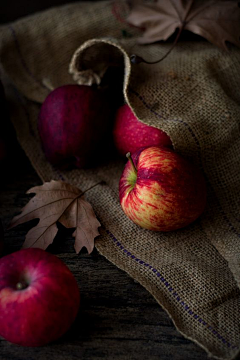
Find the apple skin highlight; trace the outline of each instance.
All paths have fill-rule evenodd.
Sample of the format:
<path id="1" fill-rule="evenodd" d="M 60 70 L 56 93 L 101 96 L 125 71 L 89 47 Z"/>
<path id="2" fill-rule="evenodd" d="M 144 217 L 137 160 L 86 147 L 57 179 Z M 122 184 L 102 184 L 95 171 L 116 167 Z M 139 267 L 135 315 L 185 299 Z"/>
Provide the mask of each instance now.
<path id="1" fill-rule="evenodd" d="M 152 126 L 147 125 L 139 121 L 134 114 L 131 109 L 126 103 L 117 110 L 114 124 L 113 133 L 114 143 L 117 150 L 120 155 L 125 156 L 127 152 L 133 153 L 140 148 L 148 146 L 161 146 L 172 147 L 172 143 L 170 137 L 163 131 L 159 129 Z"/>
<path id="2" fill-rule="evenodd" d="M 200 170 L 193 164 L 172 150 L 170 149 L 158 147 L 149 147 L 138 150 L 131 156 L 137 170 L 136 174 L 130 161 L 127 162 L 119 183 L 119 193 L 120 203 L 124 212 L 133 222 L 142 227 L 150 230 L 159 231 L 172 231 L 187 226 L 198 218 L 205 208 L 206 200 L 206 189 L 205 180 Z"/>
<path id="3" fill-rule="evenodd" d="M 80 297 L 78 286 L 76 281 L 73 275 L 65 264 L 55 256 L 40 249 L 32 248 L 18 251 L 4 257 L 0 261 L 0 336 L 13 343 L 25 346 L 30 346 L 34 347 L 44 345 L 61 337 L 69 328 L 73 322 L 79 309 Z"/>

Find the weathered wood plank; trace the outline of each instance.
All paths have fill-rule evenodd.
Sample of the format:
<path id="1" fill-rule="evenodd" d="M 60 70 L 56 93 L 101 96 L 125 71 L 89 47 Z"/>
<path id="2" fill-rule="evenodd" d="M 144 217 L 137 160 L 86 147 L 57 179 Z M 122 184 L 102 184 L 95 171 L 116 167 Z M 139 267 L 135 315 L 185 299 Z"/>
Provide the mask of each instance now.
<path id="1" fill-rule="evenodd" d="M 72 231 L 61 228 L 54 242 L 48 250 L 60 257 L 69 267 L 77 279 L 81 293 L 81 308 L 74 324 L 67 334 L 57 341 L 41 348 L 24 348 L 9 343 L 1 338 L 0 342 L 1 360 L 9 359 L 14 360 L 56 359 L 72 360 L 80 358 L 86 360 L 115 359 L 119 360 L 132 359 L 156 359 L 167 360 L 171 358 L 175 360 L 200 360 L 208 359 L 207 354 L 199 347 L 186 339 L 176 331 L 170 319 L 153 298 L 145 289 L 126 274 L 108 261 L 95 250 L 90 256 L 84 250 L 78 255 L 74 253 Z M 24 155 L 19 148 L 16 156 L 11 157 L 11 166 L 3 172 L 1 179 L 0 202 L 0 215 L 5 229 L 5 254 L 18 250 L 22 246 L 26 232 L 32 227 L 31 223 L 21 225 L 11 230 L 6 229 L 12 217 L 16 215 L 27 202 L 30 196 L 24 193 L 31 187 L 42 183 Z"/>

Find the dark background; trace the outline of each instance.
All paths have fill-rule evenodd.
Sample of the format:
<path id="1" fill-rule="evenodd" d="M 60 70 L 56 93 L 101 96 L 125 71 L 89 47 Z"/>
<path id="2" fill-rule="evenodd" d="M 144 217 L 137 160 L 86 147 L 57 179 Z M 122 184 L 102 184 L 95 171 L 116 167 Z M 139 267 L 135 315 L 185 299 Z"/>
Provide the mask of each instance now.
<path id="1" fill-rule="evenodd" d="M 70 2 L 65 0 L 23 0 L 19 1 L 15 0 L 2 0 L 0 7 L 0 23 L 6 23 L 11 22 L 19 18 L 24 16 L 29 15 L 37 11 L 41 11 L 51 7 L 65 4 Z M 77 2 L 77 0 L 72 0 L 71 2 Z M 102 1 L 100 0 L 95 0 L 95 1 Z M 94 1 L 94 0 L 89 0 L 90 1 Z M 84 2 L 82 1 L 80 0 L 80 2 Z"/>

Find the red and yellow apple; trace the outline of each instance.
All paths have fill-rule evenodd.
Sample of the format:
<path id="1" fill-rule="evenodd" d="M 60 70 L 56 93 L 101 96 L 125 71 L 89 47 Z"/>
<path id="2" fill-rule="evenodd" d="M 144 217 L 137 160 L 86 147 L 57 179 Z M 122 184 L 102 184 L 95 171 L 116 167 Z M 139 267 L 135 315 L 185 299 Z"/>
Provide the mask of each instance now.
<path id="1" fill-rule="evenodd" d="M 0 336 L 11 342 L 24 346 L 41 346 L 59 338 L 67 331 L 73 322 L 77 314 L 79 308 L 80 296 L 77 283 L 73 275 L 68 268 L 59 258 L 43 250 L 35 248 L 29 248 L 15 252 L 0 259 Z"/>
<path id="2" fill-rule="evenodd" d="M 114 125 L 113 132 L 114 143 L 117 150 L 121 155 L 125 156 L 128 152 L 133 153 L 142 147 L 149 146 L 161 146 L 172 147 L 172 143 L 170 137 L 163 131 L 152 126 L 147 125 L 139 121 L 132 111 L 130 107 L 126 104 L 125 104 L 119 108 L 116 113 Z"/>
<path id="3" fill-rule="evenodd" d="M 153 146 L 140 149 L 131 156 L 128 154 L 129 160 L 125 167 L 119 183 L 119 195 L 122 208 L 125 213 L 133 222 L 142 227 L 150 230 L 161 231 L 172 231 L 186 226 L 196 220 L 203 211 L 206 203 L 206 187 L 204 178 L 199 168 L 171 149 Z"/>

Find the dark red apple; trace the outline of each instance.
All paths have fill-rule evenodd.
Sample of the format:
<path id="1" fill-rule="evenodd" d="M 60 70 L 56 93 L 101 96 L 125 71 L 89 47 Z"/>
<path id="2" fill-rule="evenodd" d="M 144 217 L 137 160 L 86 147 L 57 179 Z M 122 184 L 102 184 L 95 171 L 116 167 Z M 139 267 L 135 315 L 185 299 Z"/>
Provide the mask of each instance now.
<path id="1" fill-rule="evenodd" d="M 133 153 L 140 148 L 147 146 L 163 146 L 172 147 L 172 143 L 170 137 L 163 131 L 152 126 L 147 125 L 139 121 L 134 114 L 129 106 L 126 104 L 119 108 L 116 114 L 114 126 L 113 131 L 113 135 L 115 146 L 121 155 L 126 155 L 128 152 Z"/>
<path id="2" fill-rule="evenodd" d="M 77 283 L 73 275 L 67 267 L 59 258 L 43 250 L 35 248 L 29 248 L 15 252 L 0 259 L 0 335 L 10 342 L 25 346 L 41 346 L 59 338 L 67 331 L 73 322 L 77 314 L 79 308 L 80 296 Z"/>
<path id="3" fill-rule="evenodd" d="M 203 211 L 206 203 L 206 189 L 205 180 L 199 168 L 172 150 L 167 148 L 155 147 L 146 147 L 135 152 L 126 165 L 120 180 L 119 187 L 119 195 L 121 205 L 125 213 L 133 222 L 146 229 L 158 231 L 172 231 L 186 226 L 198 218 Z"/>
<path id="4" fill-rule="evenodd" d="M 104 137 L 108 130 L 110 118 L 112 113 L 108 97 L 105 92 L 94 87 L 75 85 L 62 86 L 52 91 L 47 97 L 42 105 L 39 115 L 38 128 L 44 152 L 49 162 L 58 167 L 65 168 L 73 166 L 81 168 L 90 165 L 94 158 L 101 149 L 102 144 Z"/>

